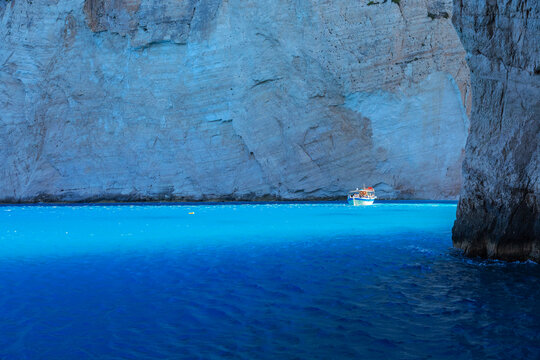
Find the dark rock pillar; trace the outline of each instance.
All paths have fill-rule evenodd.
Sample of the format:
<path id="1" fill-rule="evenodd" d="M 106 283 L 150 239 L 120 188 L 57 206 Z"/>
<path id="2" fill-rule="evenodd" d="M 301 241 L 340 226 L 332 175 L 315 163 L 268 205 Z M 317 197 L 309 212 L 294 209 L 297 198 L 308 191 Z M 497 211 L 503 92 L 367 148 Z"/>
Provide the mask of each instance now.
<path id="1" fill-rule="evenodd" d="M 463 173 L 464 181 L 453 231 L 453 243 L 455 247 L 463 249 L 467 255 L 508 260 L 540 260 L 540 2 L 527 0 L 455 0 L 453 21 L 468 54 L 467 60 L 471 71 L 473 102 L 470 131 L 467 142 Z"/>

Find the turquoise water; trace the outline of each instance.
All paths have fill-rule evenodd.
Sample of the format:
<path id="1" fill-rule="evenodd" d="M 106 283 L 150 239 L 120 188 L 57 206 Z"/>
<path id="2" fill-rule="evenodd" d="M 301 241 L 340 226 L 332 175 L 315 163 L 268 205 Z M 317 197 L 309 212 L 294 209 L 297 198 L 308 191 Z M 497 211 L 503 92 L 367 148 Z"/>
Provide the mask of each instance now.
<path id="1" fill-rule="evenodd" d="M 451 247 L 451 230 L 457 205 L 450 203 L 380 203 L 370 207 L 354 207 L 336 203 L 303 204 L 112 206 L 0 206 L 0 359 L 213 359 L 326 359 L 381 358 L 418 359 L 540 358 L 540 265 L 529 263 L 502 263 L 467 259 Z"/>

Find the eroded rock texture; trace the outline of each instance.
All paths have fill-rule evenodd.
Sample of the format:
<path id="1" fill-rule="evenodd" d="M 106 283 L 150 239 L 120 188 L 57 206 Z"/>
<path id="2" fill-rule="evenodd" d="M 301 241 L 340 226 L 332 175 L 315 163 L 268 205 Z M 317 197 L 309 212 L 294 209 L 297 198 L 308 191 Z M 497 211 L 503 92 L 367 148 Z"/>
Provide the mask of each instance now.
<path id="1" fill-rule="evenodd" d="M 473 100 L 470 135 L 467 142 L 464 166 L 464 183 L 453 233 L 454 246 L 465 250 L 468 255 L 511 260 L 540 259 L 540 49 L 540 2 L 523 0 L 500 1 L 490 0 L 455 0 L 454 22 L 469 55 L 468 60 L 472 74 Z"/>
<path id="2" fill-rule="evenodd" d="M 463 49 L 447 15 L 452 13 L 450 1 L 403 0 L 397 4 L 390 1 L 308 0 L 304 1 L 223 0 L 13 0 L 0 3 L 0 143 L 0 201 L 64 200 L 209 199 L 245 199 L 264 198 L 307 199 L 342 196 L 346 190 L 365 184 L 374 185 L 382 198 L 456 198 L 460 190 L 462 157 L 468 124 L 467 110 L 470 99 L 469 73 Z"/>

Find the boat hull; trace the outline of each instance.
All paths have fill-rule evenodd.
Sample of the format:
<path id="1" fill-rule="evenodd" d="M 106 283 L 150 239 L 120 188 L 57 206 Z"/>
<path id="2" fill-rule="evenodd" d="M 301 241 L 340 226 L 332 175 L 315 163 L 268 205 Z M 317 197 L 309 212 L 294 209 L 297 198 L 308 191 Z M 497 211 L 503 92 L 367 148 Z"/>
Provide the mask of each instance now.
<path id="1" fill-rule="evenodd" d="M 349 204 L 355 206 L 360 206 L 371 205 L 374 203 L 374 199 L 353 198 L 352 198 L 349 198 L 348 201 Z"/>

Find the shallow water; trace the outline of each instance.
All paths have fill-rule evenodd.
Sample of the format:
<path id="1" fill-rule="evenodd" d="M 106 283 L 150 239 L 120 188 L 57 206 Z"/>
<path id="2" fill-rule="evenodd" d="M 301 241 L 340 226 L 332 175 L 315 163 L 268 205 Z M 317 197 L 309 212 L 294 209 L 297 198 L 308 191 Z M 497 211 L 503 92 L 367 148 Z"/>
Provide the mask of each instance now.
<path id="1" fill-rule="evenodd" d="M 532 263 L 502 263 L 467 259 L 451 248 L 451 230 L 457 205 L 446 203 L 385 203 L 367 207 L 351 207 L 341 203 L 305 204 L 114 206 L 0 206 L 0 359 L 119 359 L 240 358 L 244 359 L 435 358 L 540 358 L 540 265 Z"/>

